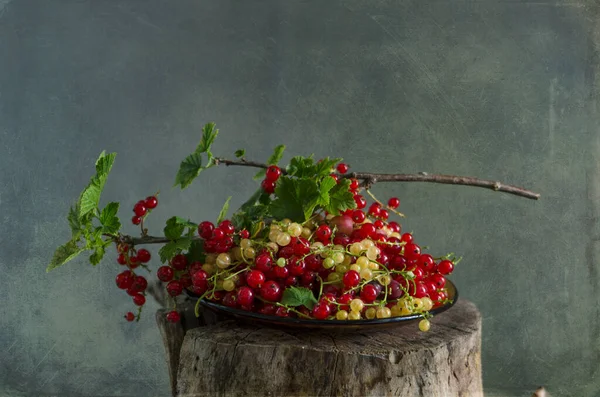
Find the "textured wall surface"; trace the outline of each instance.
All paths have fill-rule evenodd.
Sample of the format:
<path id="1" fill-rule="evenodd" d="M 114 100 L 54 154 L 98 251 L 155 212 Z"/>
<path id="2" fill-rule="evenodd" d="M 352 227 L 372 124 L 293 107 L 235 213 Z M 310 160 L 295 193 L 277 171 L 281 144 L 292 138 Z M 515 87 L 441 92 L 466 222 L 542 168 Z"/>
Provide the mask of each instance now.
<path id="1" fill-rule="evenodd" d="M 128 220 L 133 203 L 160 188 L 162 202 L 150 221 L 150 230 L 159 233 L 166 218 L 175 214 L 197 220 L 214 219 L 225 198 L 232 194 L 237 205 L 255 188 L 250 169 L 211 169 L 183 193 L 171 188 L 179 161 L 198 143 L 200 126 L 212 120 L 222 129 L 213 152 L 226 155 L 243 146 L 251 158 L 265 159 L 275 144 L 285 142 L 290 153 L 343 156 L 355 170 L 448 173 L 477 176 L 527 186 L 543 194 L 539 203 L 476 188 L 418 184 L 376 185 L 375 192 L 382 196 L 399 195 L 406 218 L 403 225 L 436 255 L 452 251 L 464 256 L 453 277 L 463 296 L 475 302 L 483 314 L 483 362 L 485 387 L 502 395 L 525 396 L 542 383 L 557 396 L 600 396 L 599 266 L 600 138 L 598 132 L 596 10 L 581 2 L 457 1 L 216 1 L 0 0 L 0 360 L 0 396 L 115 396 L 158 397 L 168 395 L 168 375 L 151 302 L 140 324 L 125 324 L 121 315 L 132 308 L 129 299 L 113 285 L 118 268 L 113 251 L 95 268 L 82 259 L 46 275 L 45 268 L 54 248 L 70 237 L 65 213 L 93 172 L 93 162 L 102 149 L 119 152 L 102 201 L 122 201 L 121 217 Z"/>

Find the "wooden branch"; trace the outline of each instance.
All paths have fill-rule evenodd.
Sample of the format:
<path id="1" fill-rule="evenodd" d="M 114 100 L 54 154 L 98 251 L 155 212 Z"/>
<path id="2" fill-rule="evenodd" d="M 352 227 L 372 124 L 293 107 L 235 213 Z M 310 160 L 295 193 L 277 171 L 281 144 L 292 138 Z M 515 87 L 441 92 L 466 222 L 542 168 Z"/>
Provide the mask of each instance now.
<path id="1" fill-rule="evenodd" d="M 345 174 L 339 176 L 342 178 L 354 178 L 362 181 L 363 186 L 369 188 L 374 184 L 378 182 L 424 182 L 459 185 L 487 188 L 497 191 L 503 192 L 530 199 L 537 200 L 540 198 L 540 194 L 520 187 L 505 184 L 498 181 L 487 180 L 471 177 L 422 173 L 414 174 L 382 174 L 362 172 L 353 172 Z M 252 161 L 244 160 L 230 160 L 222 158 L 215 158 L 215 165 L 223 164 L 229 166 L 244 166 L 267 169 L 269 165 Z M 281 170 L 284 175 L 286 170 Z"/>

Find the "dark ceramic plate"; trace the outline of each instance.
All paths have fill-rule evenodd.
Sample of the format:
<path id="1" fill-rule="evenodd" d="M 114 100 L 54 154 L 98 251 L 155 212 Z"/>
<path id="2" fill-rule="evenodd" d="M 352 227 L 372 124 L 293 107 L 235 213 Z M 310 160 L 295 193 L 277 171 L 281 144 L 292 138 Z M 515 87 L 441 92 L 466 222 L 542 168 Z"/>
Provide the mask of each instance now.
<path id="1" fill-rule="evenodd" d="M 284 318 L 256 313 L 228 307 L 220 304 L 204 300 L 200 304 L 219 315 L 224 315 L 246 323 L 270 326 L 292 328 L 319 329 L 323 330 L 336 331 L 375 329 L 379 329 L 397 326 L 415 322 L 423 318 L 421 314 L 415 314 L 407 316 L 393 317 L 385 319 L 361 320 L 318 320 L 295 318 Z M 451 302 L 430 311 L 434 316 L 447 310 L 455 304 L 458 298 L 458 292 L 455 285 L 447 279 L 446 286 L 448 297 Z"/>

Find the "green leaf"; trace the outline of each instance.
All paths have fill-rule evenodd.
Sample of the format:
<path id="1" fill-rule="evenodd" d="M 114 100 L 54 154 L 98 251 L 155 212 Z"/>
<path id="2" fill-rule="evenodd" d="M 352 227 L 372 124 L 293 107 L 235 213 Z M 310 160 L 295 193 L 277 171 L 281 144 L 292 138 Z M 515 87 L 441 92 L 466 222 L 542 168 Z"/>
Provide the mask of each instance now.
<path id="1" fill-rule="evenodd" d="M 293 179 L 287 176 L 283 176 L 279 178 L 275 191 L 277 198 L 273 201 L 269 207 L 270 213 L 276 218 L 281 219 L 288 218 L 297 222 L 303 222 L 311 216 L 318 202 L 319 196 L 318 186 L 316 181 L 308 178 L 300 179 Z"/>
<path id="2" fill-rule="evenodd" d="M 291 287 L 286 289 L 285 289 L 280 303 L 284 305 L 293 307 L 300 306 L 304 306 L 311 310 L 318 301 L 316 299 L 314 295 L 310 289 L 302 287 Z"/>
<path id="3" fill-rule="evenodd" d="M 186 226 L 181 224 L 177 220 L 175 216 L 168 219 L 165 226 L 164 231 L 164 236 L 171 240 L 175 240 L 181 237 Z"/>
<path id="4" fill-rule="evenodd" d="M 269 165 L 277 165 L 283 156 L 283 154 L 285 150 L 285 145 L 278 145 L 274 150 L 274 151 L 267 161 L 268 166 Z M 264 169 L 260 171 L 252 178 L 256 180 L 263 178 L 265 175 L 266 170 L 265 171 Z"/>
<path id="5" fill-rule="evenodd" d="M 185 237 L 177 240 L 171 241 L 163 246 L 159 251 L 159 255 L 162 263 L 166 262 L 172 258 L 181 251 L 190 249 L 191 243 L 192 243 L 192 239 L 188 237 Z"/>
<path id="6" fill-rule="evenodd" d="M 291 159 L 288 167 L 287 168 L 287 173 L 292 176 L 295 176 L 299 178 L 308 177 L 315 177 L 315 171 L 314 160 L 311 154 L 311 157 L 296 156 Z"/>
<path id="7" fill-rule="evenodd" d="M 104 228 L 103 232 L 105 233 L 112 234 L 116 233 L 120 229 L 121 225 L 119 218 L 118 219 L 117 214 L 119 207 L 119 203 L 115 202 L 111 202 L 103 209 L 100 215 L 100 221 Z"/>
<path id="8" fill-rule="evenodd" d="M 97 209 L 99 203 L 101 192 L 101 188 L 95 180 L 84 189 L 79 202 L 80 213 L 79 211 L 79 218 L 81 219 L 91 212 Z"/>
<path id="9" fill-rule="evenodd" d="M 227 215 L 229 208 L 230 201 L 232 197 L 230 195 L 226 201 L 223 206 L 218 216 L 216 223 L 219 224 L 227 217 Z"/>
<path id="10" fill-rule="evenodd" d="M 80 203 L 78 202 L 73 206 L 71 207 L 68 216 L 68 220 L 71 228 L 73 240 L 77 240 L 81 234 L 82 230 L 82 225 L 79 217 L 80 209 Z"/>
<path id="11" fill-rule="evenodd" d="M 235 151 L 235 155 L 237 158 L 241 158 L 244 157 L 245 153 L 245 149 L 239 149 Z"/>
<path id="12" fill-rule="evenodd" d="M 193 240 L 190 245 L 189 250 L 186 256 L 189 264 L 190 263 L 197 261 L 204 263 L 206 258 L 206 255 L 204 251 L 204 242 L 201 240 Z"/>
<path id="13" fill-rule="evenodd" d="M 180 217 L 175 217 L 175 223 L 181 225 L 185 226 L 183 227 L 193 228 L 197 228 L 198 226 L 199 225 L 195 223 Z"/>
<path id="14" fill-rule="evenodd" d="M 210 158 L 213 155 L 210 152 L 211 145 L 212 145 L 219 132 L 219 130 L 215 128 L 215 123 L 210 123 L 206 124 L 203 128 L 203 134 L 200 143 L 195 152 L 196 153 L 208 153 Z"/>
<path id="15" fill-rule="evenodd" d="M 47 267 L 46 271 L 48 272 L 58 267 L 59 267 L 73 259 L 86 249 L 80 248 L 75 240 L 72 240 L 57 248 L 50 263 Z"/>
<path id="16" fill-rule="evenodd" d="M 182 190 L 183 189 L 190 185 L 193 180 L 199 175 L 202 170 L 202 158 L 200 153 L 193 153 L 185 158 L 181 163 L 178 172 L 176 176 L 175 186 L 180 185 Z"/>
<path id="17" fill-rule="evenodd" d="M 97 265 L 102 259 L 105 253 L 105 249 L 104 246 L 100 245 L 95 247 L 95 250 L 93 254 L 89 258 L 92 265 Z"/>
<path id="18" fill-rule="evenodd" d="M 105 151 L 103 151 L 97 160 L 95 165 L 96 169 L 96 173 L 100 180 L 105 180 L 107 176 L 111 170 L 114 163 L 116 157 L 116 153 L 105 154 Z M 103 187 L 103 184 L 100 186 Z"/>
<path id="19" fill-rule="evenodd" d="M 348 209 L 356 208 L 356 203 L 354 200 L 354 195 L 349 191 L 349 187 L 351 182 L 347 179 L 343 179 L 330 190 L 329 195 L 329 204 L 323 206 L 327 212 L 334 215 L 338 215 L 342 212 Z"/>
<path id="20" fill-rule="evenodd" d="M 337 164 L 343 159 L 339 158 L 335 158 L 331 159 L 328 156 L 315 164 L 315 168 L 314 173 L 318 176 L 327 176 L 331 174 L 332 170 L 335 166 Z"/>
<path id="21" fill-rule="evenodd" d="M 334 178 L 328 175 L 321 181 L 319 189 L 319 194 L 318 205 L 325 206 L 329 205 L 330 199 L 329 192 L 335 187 L 337 183 Z"/>

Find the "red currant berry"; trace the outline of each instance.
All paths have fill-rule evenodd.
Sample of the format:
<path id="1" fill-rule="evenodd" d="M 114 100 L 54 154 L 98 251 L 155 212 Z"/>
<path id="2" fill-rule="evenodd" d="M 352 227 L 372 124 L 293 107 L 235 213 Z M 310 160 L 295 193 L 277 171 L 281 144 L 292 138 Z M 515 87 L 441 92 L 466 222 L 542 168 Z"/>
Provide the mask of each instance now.
<path id="1" fill-rule="evenodd" d="M 379 294 L 380 291 L 372 284 L 367 284 L 362 287 L 360 294 L 361 299 L 366 303 L 372 303 L 376 299 Z"/>
<path id="2" fill-rule="evenodd" d="M 383 228 L 384 224 L 382 220 L 377 220 L 372 224 L 374 225 L 376 229 L 380 229 Z"/>
<path id="3" fill-rule="evenodd" d="M 432 256 L 428 254 L 423 254 L 418 257 L 417 261 L 417 265 L 423 268 L 426 272 L 430 272 L 434 270 L 435 268 L 435 262 Z"/>
<path id="4" fill-rule="evenodd" d="M 193 285 L 198 288 L 202 288 L 206 289 L 207 288 L 209 276 L 207 272 L 203 270 L 198 270 L 192 274 L 191 279 Z"/>
<path id="5" fill-rule="evenodd" d="M 223 239 L 226 235 L 225 231 L 220 228 L 216 228 L 215 230 L 214 228 L 212 239 L 215 240 L 219 240 Z"/>
<path id="6" fill-rule="evenodd" d="M 177 323 L 179 322 L 181 318 L 180 314 L 176 311 L 170 311 L 166 316 L 167 321 L 173 323 Z"/>
<path id="7" fill-rule="evenodd" d="M 127 259 L 125 255 L 123 254 L 119 254 L 117 260 L 117 262 L 121 265 L 126 265 L 127 263 Z"/>
<path id="8" fill-rule="evenodd" d="M 413 238 L 412 234 L 408 233 L 405 233 L 401 235 L 400 241 L 405 243 L 408 244 L 413 242 Z"/>
<path id="9" fill-rule="evenodd" d="M 252 270 L 247 273 L 246 280 L 247 284 L 252 288 L 261 288 L 265 282 L 266 278 L 263 272 L 262 272 L 258 270 Z"/>
<path id="10" fill-rule="evenodd" d="M 172 280 L 174 275 L 174 272 L 172 268 L 168 266 L 162 266 L 158 268 L 157 273 L 157 277 L 160 281 L 164 282 L 168 282 Z"/>
<path id="11" fill-rule="evenodd" d="M 182 254 L 177 254 L 179 255 L 175 255 L 171 260 L 170 263 L 173 268 L 177 270 L 183 270 L 186 268 L 187 264 L 187 258 Z"/>
<path id="12" fill-rule="evenodd" d="M 354 270 L 348 270 L 343 276 L 342 280 L 345 287 L 350 288 L 358 286 L 360 282 L 360 274 Z"/>
<path id="13" fill-rule="evenodd" d="M 276 165 L 272 165 L 267 168 L 265 175 L 265 179 L 269 181 L 274 182 L 278 180 L 282 173 L 281 169 L 277 166 Z"/>
<path id="14" fill-rule="evenodd" d="M 436 289 L 443 289 L 446 283 L 446 278 L 441 274 L 437 273 L 431 276 L 431 282 L 435 285 Z"/>
<path id="15" fill-rule="evenodd" d="M 337 170 L 340 174 L 344 174 L 348 172 L 349 168 L 349 167 L 347 164 L 343 163 L 339 163 L 336 168 Z"/>
<path id="16" fill-rule="evenodd" d="M 144 202 L 146 208 L 151 209 L 153 209 L 157 207 L 158 203 L 158 201 L 156 197 L 154 196 L 150 196 L 146 198 Z"/>
<path id="17" fill-rule="evenodd" d="M 273 194 L 275 190 L 275 182 L 274 182 L 266 179 L 262 181 L 261 186 L 264 191 L 268 194 Z"/>
<path id="18" fill-rule="evenodd" d="M 336 235 L 333 240 L 333 244 L 336 245 L 340 245 L 344 247 L 345 247 L 350 244 L 350 239 L 346 234 L 340 233 L 336 233 Z"/>
<path id="19" fill-rule="evenodd" d="M 442 301 L 444 296 L 442 292 L 440 291 L 436 291 L 434 292 L 429 294 L 430 299 L 433 301 L 436 306 Z"/>
<path id="20" fill-rule="evenodd" d="M 170 296 L 174 297 L 178 296 L 182 293 L 183 289 L 183 286 L 181 282 L 177 280 L 172 280 L 167 284 L 166 289 Z"/>
<path id="21" fill-rule="evenodd" d="M 356 209 L 358 210 L 354 210 L 352 214 L 352 218 L 355 223 L 361 223 L 365 220 L 366 216 L 364 212 L 362 210 Z"/>
<path id="22" fill-rule="evenodd" d="M 188 272 L 189 275 L 193 275 L 196 272 L 202 270 L 202 266 L 201 262 L 197 261 L 194 261 L 189 265 Z"/>
<path id="23" fill-rule="evenodd" d="M 137 216 L 133 216 L 132 219 L 132 223 L 135 225 L 139 225 L 141 223 L 142 219 L 141 217 Z"/>
<path id="24" fill-rule="evenodd" d="M 135 320 L 135 316 L 134 313 L 130 312 L 127 312 L 125 316 L 124 316 L 127 321 L 130 322 L 134 321 Z"/>
<path id="25" fill-rule="evenodd" d="M 444 275 L 448 275 L 451 274 L 454 269 L 454 264 L 449 260 L 441 260 L 437 266 L 437 270 L 440 274 Z"/>
<path id="26" fill-rule="evenodd" d="M 267 300 L 276 302 L 280 300 L 282 293 L 282 289 L 278 283 L 272 280 L 269 280 L 264 283 L 260 289 L 260 294 L 262 298 Z"/>
<path id="27" fill-rule="evenodd" d="M 361 226 L 360 231 L 362 236 L 365 238 L 368 238 L 372 236 L 376 233 L 376 228 L 374 224 L 370 223 L 366 223 L 362 225 Z"/>
<path id="28" fill-rule="evenodd" d="M 337 184 L 339 181 L 339 176 L 335 174 L 330 174 L 330 178 L 331 176 L 335 181 Z"/>
<path id="29" fill-rule="evenodd" d="M 379 203 L 373 203 L 369 208 L 368 213 L 372 216 L 377 217 L 379 216 L 381 211 L 381 207 Z"/>
<path id="30" fill-rule="evenodd" d="M 420 282 L 417 282 L 414 289 L 414 296 L 417 298 L 422 298 L 426 296 L 428 296 L 429 292 L 427 287 L 426 287 L 424 283 Z"/>
<path id="31" fill-rule="evenodd" d="M 329 305 L 323 302 L 321 302 L 313 307 L 312 314 L 313 317 L 318 320 L 324 320 L 328 318 L 331 314 L 331 309 Z"/>
<path id="32" fill-rule="evenodd" d="M 133 300 L 134 304 L 138 306 L 142 306 L 145 304 L 146 300 L 145 296 L 139 293 L 133 296 Z"/>
<path id="33" fill-rule="evenodd" d="M 413 243 L 410 243 L 405 245 L 404 250 L 404 256 L 408 261 L 412 261 L 415 260 L 420 256 L 421 250 L 419 246 Z"/>
<path id="34" fill-rule="evenodd" d="M 297 237 L 299 238 L 293 238 L 290 245 L 293 246 L 294 252 L 295 255 L 302 256 L 308 254 L 310 251 L 310 244 L 308 240 L 302 237 Z"/>
<path id="35" fill-rule="evenodd" d="M 229 220 L 223 220 L 219 225 L 219 229 L 223 230 L 224 231 L 226 235 L 231 235 L 235 232 L 235 228 L 231 221 Z"/>
<path id="36" fill-rule="evenodd" d="M 289 263 L 289 270 L 291 275 L 300 276 L 305 272 L 306 268 L 306 264 L 304 260 L 293 257 L 295 258 L 290 258 Z"/>
<path id="37" fill-rule="evenodd" d="M 366 199 L 361 195 L 357 195 L 359 194 L 355 195 L 354 196 L 354 200 L 357 206 L 357 209 L 362 209 L 366 207 L 367 203 Z"/>
<path id="38" fill-rule="evenodd" d="M 435 283 L 431 280 L 427 280 L 423 282 L 427 290 L 428 295 L 438 290 Z"/>
<path id="39" fill-rule="evenodd" d="M 310 255 L 305 258 L 305 262 L 309 270 L 314 271 L 321 269 L 322 265 L 322 258 L 319 256 L 312 254 L 314 255 Z"/>
<path id="40" fill-rule="evenodd" d="M 291 258 L 294 254 L 294 247 L 290 245 L 286 245 L 288 246 L 283 247 L 278 251 L 277 256 L 279 258 L 283 258 L 287 259 Z"/>
<path id="41" fill-rule="evenodd" d="M 323 241 L 328 239 L 331 235 L 331 230 L 328 226 L 323 224 L 318 227 L 315 233 L 316 238 L 319 240 Z"/>
<path id="42" fill-rule="evenodd" d="M 260 253 L 255 259 L 255 265 L 256 269 L 262 272 L 267 272 L 271 270 L 273 265 L 273 262 L 270 254 L 266 253 Z"/>
<path id="43" fill-rule="evenodd" d="M 250 234 L 248 230 L 244 229 L 239 232 L 239 234 L 240 238 L 244 239 L 248 239 L 250 236 Z"/>
<path id="44" fill-rule="evenodd" d="M 140 265 L 140 262 L 137 256 L 131 256 L 129 259 L 129 266 L 131 269 L 135 269 L 136 268 Z"/>
<path id="45" fill-rule="evenodd" d="M 254 301 L 254 293 L 252 289 L 248 287 L 240 287 L 237 292 L 237 299 L 238 303 L 242 306 L 246 306 L 248 307 L 252 305 Z"/>
<path id="46" fill-rule="evenodd" d="M 382 220 L 387 220 L 389 217 L 389 212 L 387 210 L 383 209 L 381 209 L 379 213 L 379 218 L 384 219 Z"/>
<path id="47" fill-rule="evenodd" d="M 394 221 L 388 223 L 388 226 L 392 232 L 395 232 L 400 233 L 401 229 L 400 225 L 396 222 Z"/>
<path id="48" fill-rule="evenodd" d="M 146 263 L 150 261 L 151 257 L 151 255 L 149 251 L 145 249 L 141 249 L 137 251 L 137 259 L 142 263 Z"/>
<path id="49" fill-rule="evenodd" d="M 134 212 L 136 216 L 140 217 L 144 216 L 147 212 L 147 209 L 145 205 L 144 201 L 139 201 L 141 202 L 136 203 L 133 209 Z"/>
<path id="50" fill-rule="evenodd" d="M 341 310 L 349 310 L 349 306 L 350 302 L 354 299 L 354 295 L 350 293 L 346 292 L 348 293 L 345 293 L 340 297 L 337 300 L 340 305 L 339 308 Z"/>
<path id="51" fill-rule="evenodd" d="M 135 280 L 134 278 L 134 274 L 129 270 L 125 270 L 117 275 L 116 280 L 116 284 L 119 289 L 121 289 L 125 290 L 131 287 Z"/>
<path id="52" fill-rule="evenodd" d="M 290 310 L 286 308 L 281 306 L 276 309 L 274 314 L 278 317 L 282 317 L 287 318 L 285 317 L 290 317 Z"/>
<path id="53" fill-rule="evenodd" d="M 275 305 L 269 303 L 265 303 L 258 311 L 258 313 L 266 315 L 275 315 L 276 309 L 277 309 Z"/>
<path id="54" fill-rule="evenodd" d="M 238 305 L 236 292 L 235 294 L 234 290 L 229 292 L 227 292 L 223 298 L 222 302 L 225 306 L 234 308 Z"/>
<path id="55" fill-rule="evenodd" d="M 275 266 L 273 269 L 273 273 L 274 277 L 280 279 L 284 279 L 288 277 L 290 273 L 290 271 L 288 267 L 286 266 L 282 267 L 278 266 Z"/>
<path id="56" fill-rule="evenodd" d="M 213 234 L 214 229 L 215 229 L 214 225 L 210 222 L 206 221 L 202 221 L 198 226 L 198 233 L 200 237 L 206 240 L 211 238 Z"/>
<path id="57" fill-rule="evenodd" d="M 359 181 L 356 179 L 352 178 L 351 181 L 349 188 L 352 191 L 356 191 L 359 187 Z"/>
<path id="58" fill-rule="evenodd" d="M 416 268 L 412 270 L 412 272 L 416 281 L 423 279 L 425 273 L 421 267 L 416 267 Z"/>
<path id="59" fill-rule="evenodd" d="M 388 200 L 388 207 L 394 209 L 398 208 L 400 204 L 400 200 L 396 197 L 393 197 Z"/>
<path id="60" fill-rule="evenodd" d="M 136 276 L 134 280 L 134 282 L 130 288 L 136 291 L 137 292 L 141 292 L 146 290 L 148 284 L 146 279 L 142 276 Z"/>

